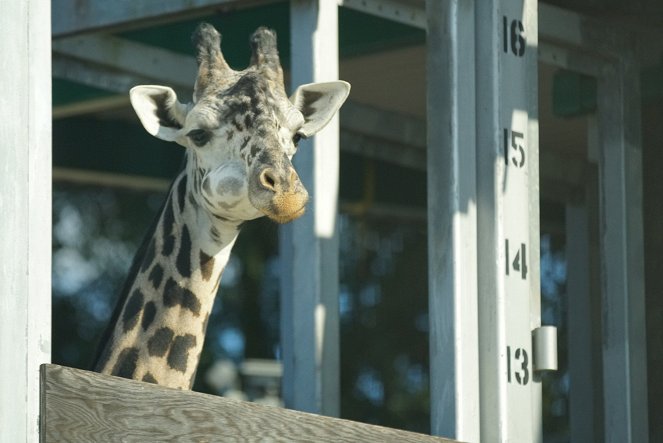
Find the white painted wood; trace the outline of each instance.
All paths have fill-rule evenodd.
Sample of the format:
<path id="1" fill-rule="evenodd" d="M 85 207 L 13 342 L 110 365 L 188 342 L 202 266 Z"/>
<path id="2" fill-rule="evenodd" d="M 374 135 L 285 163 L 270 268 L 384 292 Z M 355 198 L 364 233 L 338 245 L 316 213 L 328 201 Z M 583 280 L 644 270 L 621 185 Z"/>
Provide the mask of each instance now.
<path id="1" fill-rule="evenodd" d="M 603 335 L 603 364 L 605 420 L 605 438 L 607 442 L 648 442 L 648 422 L 644 275 L 644 258 L 642 208 L 642 146 L 640 128 L 640 90 L 638 65 L 634 58 L 634 48 L 627 47 L 621 62 L 605 72 L 599 80 L 598 95 L 598 117 L 600 144 L 599 165 L 601 236 Z"/>
<path id="2" fill-rule="evenodd" d="M 60 39 L 53 42 L 53 49 L 54 53 L 83 60 L 125 72 L 149 78 L 157 79 L 165 85 L 189 88 L 195 81 L 197 73 L 197 67 L 195 58 L 164 49 L 111 36 L 97 35 L 89 35 Z"/>
<path id="3" fill-rule="evenodd" d="M 281 287 L 282 301 L 282 338 L 284 371 L 283 390 L 285 405 L 290 408 L 333 416 L 339 415 L 339 328 L 338 305 L 338 242 L 336 225 L 339 171 L 339 132 L 338 115 L 325 128 L 312 139 L 302 141 L 293 162 L 311 197 L 306 215 L 280 229 L 280 247 L 283 266 Z M 335 2 L 322 0 L 293 0 L 290 5 L 292 54 L 291 67 L 292 90 L 298 85 L 314 82 L 335 80 L 338 76 L 338 7 Z"/>
<path id="4" fill-rule="evenodd" d="M 3 144 L 0 155 L 0 224 L 2 231 L 0 238 L 0 280 L 2 284 L 0 292 L 0 415 L 2 441 L 23 442 L 39 442 L 38 426 L 39 408 L 39 365 L 50 360 L 51 193 L 51 96 L 50 63 L 50 2 L 43 0 L 31 0 L 16 3 L 4 8 L 0 18 L 0 84 L 4 85 L 0 104 L 0 138 Z"/>
<path id="5" fill-rule="evenodd" d="M 540 325 L 539 262 L 539 223 L 537 77 L 538 42 L 537 1 L 492 0 L 476 2 L 477 19 L 476 90 L 477 103 L 478 285 L 480 369 L 481 389 L 480 396 L 481 440 L 488 442 L 524 441 L 537 442 L 542 441 L 541 384 L 533 372 L 531 331 Z"/>
<path id="6" fill-rule="evenodd" d="M 479 351 L 478 347 L 476 178 L 475 65 L 474 39 L 475 33 L 475 12 L 473 2 L 428 0 L 427 5 L 428 27 L 427 108 L 428 122 L 428 245 L 430 338 L 431 428 L 433 434 L 470 442 L 481 442 L 479 408 Z"/>
<path id="7" fill-rule="evenodd" d="M 268 0 L 147 0 L 136 1 L 124 0 L 113 2 L 94 0 L 53 0 L 53 19 L 52 34 L 54 38 L 64 37 L 73 34 L 88 32 L 98 32 L 102 30 L 112 30 L 117 31 L 148 22 L 161 22 L 165 20 L 173 20 L 178 17 L 183 18 L 207 13 L 224 8 L 253 6 L 258 3 L 268 3 Z"/>

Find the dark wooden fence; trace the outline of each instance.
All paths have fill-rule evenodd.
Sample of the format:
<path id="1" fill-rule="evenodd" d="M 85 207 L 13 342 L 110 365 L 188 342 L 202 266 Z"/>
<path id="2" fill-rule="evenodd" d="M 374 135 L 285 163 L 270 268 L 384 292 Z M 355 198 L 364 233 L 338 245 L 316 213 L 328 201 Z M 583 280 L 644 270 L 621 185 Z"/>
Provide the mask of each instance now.
<path id="1" fill-rule="evenodd" d="M 451 440 L 361 423 L 239 401 L 188 391 L 181 391 L 81 370 L 48 364 L 41 366 L 41 401 L 40 428 L 41 442 L 156 442 L 166 441 L 211 442 L 253 441 L 268 442 L 423 442 L 452 443 Z"/>

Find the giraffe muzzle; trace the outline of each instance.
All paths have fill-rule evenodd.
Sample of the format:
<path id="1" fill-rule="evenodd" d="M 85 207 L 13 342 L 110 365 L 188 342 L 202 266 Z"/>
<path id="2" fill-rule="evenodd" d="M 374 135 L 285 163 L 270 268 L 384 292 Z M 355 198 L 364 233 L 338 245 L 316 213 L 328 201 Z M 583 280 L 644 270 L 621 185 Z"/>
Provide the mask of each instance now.
<path id="1" fill-rule="evenodd" d="M 258 187 L 260 192 L 262 203 L 255 206 L 271 219 L 279 223 L 286 223 L 295 219 L 304 214 L 305 210 L 305 206 L 308 200 L 308 193 L 301 182 L 294 168 L 290 167 L 284 171 L 280 171 L 274 168 L 269 167 L 263 169 L 258 175 Z"/>

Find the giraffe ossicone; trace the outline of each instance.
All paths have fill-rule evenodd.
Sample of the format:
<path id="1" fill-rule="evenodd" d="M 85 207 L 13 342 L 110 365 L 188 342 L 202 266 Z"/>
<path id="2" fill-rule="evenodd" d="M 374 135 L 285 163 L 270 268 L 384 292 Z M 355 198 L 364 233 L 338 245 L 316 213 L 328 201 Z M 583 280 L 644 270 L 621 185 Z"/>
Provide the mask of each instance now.
<path id="1" fill-rule="evenodd" d="M 290 222 L 304 213 L 308 194 L 291 162 L 299 140 L 314 135 L 330 121 L 348 96 L 351 85 L 342 81 L 300 85 L 289 99 L 286 95 L 274 31 L 258 28 L 250 38 L 251 64 L 244 71 L 235 71 L 228 66 L 221 52 L 221 36 L 211 25 L 202 23 L 193 35 L 198 71 L 192 103 L 181 103 L 173 89 L 165 86 L 137 86 L 130 91 L 131 102 L 146 131 L 157 138 L 178 143 L 186 148 L 185 166 L 173 182 L 165 202 L 134 259 L 117 306 L 103 340 L 94 367 L 99 372 L 185 389 L 191 389 L 202 348 L 207 322 L 224 268 L 243 222 L 263 216 L 280 223 Z"/>

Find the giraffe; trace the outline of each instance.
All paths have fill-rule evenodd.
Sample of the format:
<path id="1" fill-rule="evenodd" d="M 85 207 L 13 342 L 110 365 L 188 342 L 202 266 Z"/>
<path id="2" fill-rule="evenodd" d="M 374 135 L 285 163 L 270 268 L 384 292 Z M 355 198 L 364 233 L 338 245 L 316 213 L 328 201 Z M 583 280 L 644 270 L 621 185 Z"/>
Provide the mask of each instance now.
<path id="1" fill-rule="evenodd" d="M 349 94 L 350 84 L 340 81 L 300 85 L 289 99 L 286 95 L 274 31 L 259 27 L 250 38 L 252 54 L 250 64 L 245 70 L 235 71 L 228 66 L 221 52 L 221 36 L 213 26 L 203 23 L 194 32 L 192 40 L 197 52 L 198 72 L 191 104 L 182 104 L 172 88 L 161 86 L 136 86 L 130 92 L 130 101 L 146 131 L 157 138 L 178 143 L 186 148 L 184 168 L 173 181 L 163 206 L 135 256 L 117 305 L 99 349 L 93 369 L 99 372 L 180 389 L 191 389 L 202 349 L 207 323 L 222 273 L 243 222 L 263 216 L 282 224 L 303 215 L 308 194 L 291 163 L 299 139 L 310 137 L 324 127 L 339 109 Z"/>

